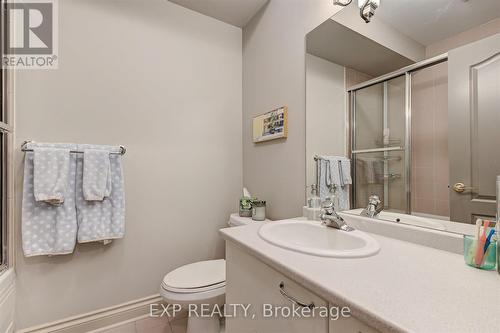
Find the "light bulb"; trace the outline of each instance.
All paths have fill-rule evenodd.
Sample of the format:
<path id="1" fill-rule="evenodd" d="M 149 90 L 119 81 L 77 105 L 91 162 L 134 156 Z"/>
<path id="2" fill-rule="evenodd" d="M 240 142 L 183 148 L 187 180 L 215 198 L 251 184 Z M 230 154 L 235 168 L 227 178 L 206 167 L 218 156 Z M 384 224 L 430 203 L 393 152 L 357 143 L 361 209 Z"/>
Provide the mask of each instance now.
<path id="1" fill-rule="evenodd" d="M 371 2 L 374 7 L 377 8 L 380 6 L 380 0 L 369 0 L 369 2 Z M 363 8 L 364 4 L 365 4 L 366 0 L 358 0 L 358 6 L 360 9 Z"/>

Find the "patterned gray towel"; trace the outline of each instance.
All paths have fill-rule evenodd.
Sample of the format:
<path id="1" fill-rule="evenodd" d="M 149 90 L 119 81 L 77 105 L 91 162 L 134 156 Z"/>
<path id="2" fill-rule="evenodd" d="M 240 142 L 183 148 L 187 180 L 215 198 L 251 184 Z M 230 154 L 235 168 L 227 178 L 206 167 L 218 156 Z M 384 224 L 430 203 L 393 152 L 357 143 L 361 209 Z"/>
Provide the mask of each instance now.
<path id="1" fill-rule="evenodd" d="M 319 190 L 319 196 L 323 199 L 331 196 L 331 191 L 332 187 L 335 187 L 335 192 L 338 197 L 339 203 L 339 207 L 335 207 L 336 211 L 341 211 L 350 209 L 349 194 L 349 189 L 347 185 L 342 186 L 341 179 L 341 164 L 339 164 L 339 158 L 335 156 L 320 156 L 317 166 L 318 166 L 317 173 L 319 176 L 320 183 L 318 184 Z"/>
<path id="2" fill-rule="evenodd" d="M 65 199 L 65 195 L 67 191 L 68 183 L 70 149 L 33 147 L 34 179 L 34 195 L 37 202 L 41 201 L 55 205 L 59 205 L 63 203 Z"/>
<path id="3" fill-rule="evenodd" d="M 115 154 L 109 154 L 110 168 L 111 190 L 108 196 L 104 197 L 102 201 L 89 201 L 85 200 L 83 189 L 84 155 L 80 154 L 77 158 L 76 199 L 78 227 L 78 233 L 77 238 L 79 243 L 83 243 L 99 241 L 106 241 L 114 239 L 123 238 L 125 231 L 125 204 L 124 183 L 122 165 L 122 156 Z M 83 145 L 79 145 L 79 150 L 92 149 L 110 150 L 117 147 Z"/>
<path id="4" fill-rule="evenodd" d="M 88 201 L 102 201 L 105 197 L 109 197 L 111 190 L 111 174 L 109 152 L 110 151 L 97 149 L 85 149 L 83 156 L 83 184 L 82 184 L 84 199 Z"/>
<path id="5" fill-rule="evenodd" d="M 68 185 L 64 194 L 64 203 L 57 206 L 41 201 L 36 202 L 34 192 L 34 152 L 27 152 L 25 156 L 24 177 L 22 209 L 22 244 L 24 255 L 28 257 L 42 255 L 59 255 L 72 253 L 76 244 L 77 227 L 75 201 L 76 157 L 73 153 L 69 157 L 68 170 Z M 62 145 L 58 147 L 72 149 L 76 148 L 69 145 Z"/>

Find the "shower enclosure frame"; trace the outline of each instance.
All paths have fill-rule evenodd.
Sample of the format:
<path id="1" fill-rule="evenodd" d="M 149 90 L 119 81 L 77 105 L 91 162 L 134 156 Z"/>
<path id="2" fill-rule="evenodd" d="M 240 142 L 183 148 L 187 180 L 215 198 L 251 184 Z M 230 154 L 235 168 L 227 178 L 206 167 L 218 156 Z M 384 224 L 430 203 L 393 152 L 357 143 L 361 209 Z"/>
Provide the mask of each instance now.
<path id="1" fill-rule="evenodd" d="M 351 87 L 347 90 L 349 103 L 349 126 L 348 131 L 349 135 L 348 146 L 348 155 L 353 161 L 356 154 L 382 152 L 385 154 L 391 151 L 403 151 L 405 154 L 404 163 L 406 206 L 406 213 L 411 214 L 411 185 L 412 141 L 412 125 L 411 121 L 412 117 L 412 76 L 416 71 L 448 61 L 448 54 L 444 53 L 435 57 L 424 60 L 402 68 L 398 70 L 367 81 Z M 404 146 L 354 150 L 356 137 L 356 92 L 362 89 L 381 83 L 385 83 L 384 92 L 384 110 L 387 106 L 387 82 L 392 79 L 405 76 L 405 99 L 404 103 L 405 111 L 405 142 Z M 351 163 L 351 169 L 353 182 L 350 193 L 352 204 L 356 203 L 356 167 L 355 163 Z M 385 189 L 383 194 L 388 195 Z"/>

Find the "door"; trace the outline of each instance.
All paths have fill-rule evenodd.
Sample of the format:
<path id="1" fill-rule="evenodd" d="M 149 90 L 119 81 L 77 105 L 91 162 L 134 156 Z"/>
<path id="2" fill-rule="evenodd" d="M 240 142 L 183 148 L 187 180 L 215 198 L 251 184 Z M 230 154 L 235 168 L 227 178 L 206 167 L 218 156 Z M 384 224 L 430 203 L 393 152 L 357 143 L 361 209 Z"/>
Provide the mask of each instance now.
<path id="1" fill-rule="evenodd" d="M 453 50 L 449 52 L 449 89 L 448 93 L 449 107 L 448 111 L 449 125 L 450 196 L 450 220 L 459 222 L 473 223 L 477 217 L 494 218 L 496 209 L 495 205 L 496 197 L 495 184 L 497 175 L 500 175 L 500 34 L 498 34 Z"/>

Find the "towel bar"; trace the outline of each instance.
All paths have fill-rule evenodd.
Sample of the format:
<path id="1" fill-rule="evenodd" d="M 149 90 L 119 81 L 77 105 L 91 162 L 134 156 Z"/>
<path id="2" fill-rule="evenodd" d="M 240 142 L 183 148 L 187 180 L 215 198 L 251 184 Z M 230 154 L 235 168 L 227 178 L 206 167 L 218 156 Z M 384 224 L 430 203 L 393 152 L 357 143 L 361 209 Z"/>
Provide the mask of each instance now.
<path id="1" fill-rule="evenodd" d="M 30 143 L 33 143 L 33 141 L 27 140 L 29 141 L 24 141 L 21 146 L 21 151 L 25 152 L 32 151 L 34 150 L 26 148 L 26 145 Z M 120 151 L 118 152 L 110 152 L 110 154 L 114 154 L 125 155 L 126 151 L 126 147 L 119 145 Z M 84 151 L 75 150 L 71 150 L 70 153 L 82 154 L 83 152 Z"/>

